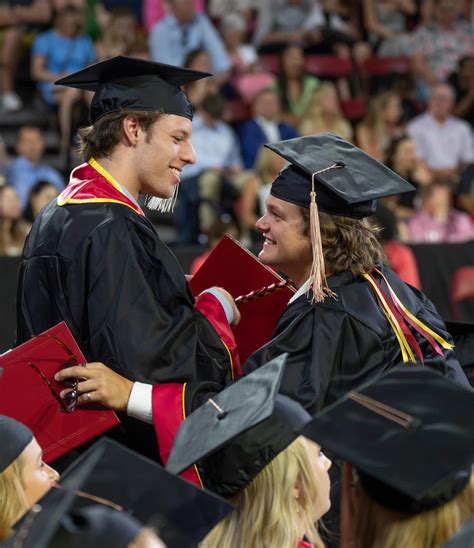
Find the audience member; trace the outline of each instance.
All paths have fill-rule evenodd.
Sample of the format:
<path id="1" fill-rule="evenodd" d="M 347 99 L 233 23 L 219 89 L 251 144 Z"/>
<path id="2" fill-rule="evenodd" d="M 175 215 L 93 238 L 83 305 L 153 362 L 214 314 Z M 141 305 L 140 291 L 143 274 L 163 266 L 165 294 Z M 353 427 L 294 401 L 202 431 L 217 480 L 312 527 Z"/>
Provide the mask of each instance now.
<path id="1" fill-rule="evenodd" d="M 254 10 L 259 8 L 259 4 L 258 0 L 209 0 L 207 8 L 209 16 L 215 19 L 219 19 L 223 18 L 230 13 L 238 13 L 244 16 L 248 22 L 254 14 Z"/>
<path id="2" fill-rule="evenodd" d="M 238 13 L 233 12 L 224 15 L 220 22 L 220 30 L 232 67 L 232 73 L 234 77 L 249 72 L 254 71 L 258 62 L 258 58 L 257 53 L 253 45 L 245 41 L 246 38 L 247 24 L 244 16 Z"/>
<path id="3" fill-rule="evenodd" d="M 432 23 L 420 26 L 413 35 L 413 66 L 417 79 L 418 96 L 420 100 L 426 101 L 429 94 L 429 87 L 440 81 L 446 80 L 451 73 L 457 70 L 459 60 L 464 56 L 474 54 L 474 36 L 468 23 L 458 19 L 458 9 L 459 5 L 457 0 L 434 0 L 434 18 Z"/>
<path id="4" fill-rule="evenodd" d="M 126 8 L 115 8 L 110 14 L 108 25 L 104 30 L 100 39 L 96 41 L 95 48 L 97 55 L 97 59 L 101 60 L 118 55 L 129 55 L 131 48 L 137 40 L 137 24 L 133 12 Z"/>
<path id="5" fill-rule="evenodd" d="M 451 74 L 447 81 L 454 87 L 456 95 L 456 103 L 453 109 L 453 114 L 467 121 L 474 130 L 474 56 L 465 56 L 459 62 L 459 70 Z"/>
<path id="6" fill-rule="evenodd" d="M 379 56 L 406 56 L 410 55 L 412 45 L 412 41 L 407 29 L 407 16 L 411 16 L 415 14 L 417 7 L 415 0 L 364 0 L 363 5 L 363 11 L 365 27 L 369 34 L 369 40 L 375 53 Z"/>
<path id="7" fill-rule="evenodd" d="M 259 150 L 257 156 L 254 169 L 256 177 L 249 178 L 243 186 L 239 201 L 239 219 L 242 233 L 241 240 L 245 245 L 250 245 L 255 242 L 261 242 L 262 238 L 261 233 L 256 230 L 255 225 L 257 221 L 266 211 L 266 201 L 270 193 L 271 185 L 281 170 L 286 165 L 286 161 L 269 149 L 262 146 Z"/>
<path id="8" fill-rule="evenodd" d="M 314 93 L 305 111 L 302 116 L 302 120 L 297 129 L 301 135 L 313 135 L 318 133 L 329 132 L 335 133 L 348 141 L 352 141 L 353 135 L 353 130 L 351 124 L 342 114 L 336 87 L 332 82 L 327 81 L 322 83 Z"/>
<path id="9" fill-rule="evenodd" d="M 59 191 L 63 190 L 65 185 L 64 180 L 60 173 L 55 169 L 42 161 L 45 148 L 45 143 L 40 130 L 36 127 L 30 126 L 22 126 L 18 132 L 16 143 L 16 151 L 18 155 L 16 159 L 12 161 L 8 168 L 6 177 L 8 183 L 14 187 L 17 192 L 20 199 L 22 209 L 26 206 L 30 190 L 38 181 L 47 181 L 55 186 Z"/>
<path id="10" fill-rule="evenodd" d="M 304 53 L 302 48 L 299 44 L 292 43 L 283 48 L 280 54 L 280 68 L 278 79 L 272 87 L 279 95 L 284 119 L 293 125 L 297 126 L 306 110 L 314 92 L 320 84 L 319 79 L 313 75 L 305 74 L 304 63 Z"/>
<path id="11" fill-rule="evenodd" d="M 222 120 L 225 104 L 224 99 L 218 94 L 212 94 L 205 97 L 193 121 L 193 132 L 191 138 L 191 142 L 196 154 L 196 163 L 187 166 L 183 169 L 175 216 L 176 225 L 178 230 L 177 239 L 178 244 L 190 244 L 197 243 L 199 231 L 206 231 L 215 221 L 219 216 L 221 196 L 225 186 L 231 193 L 234 185 L 242 185 L 238 177 L 242 170 L 242 161 L 239 153 L 238 140 L 231 127 Z"/>
<path id="12" fill-rule="evenodd" d="M 198 110 L 200 107 L 204 98 L 210 93 L 217 93 L 219 87 L 215 79 L 211 78 L 203 78 L 205 79 L 198 80 L 184 86 L 184 90 L 188 96 L 195 110 Z M 188 53 L 185 60 L 184 67 L 190 69 L 205 72 L 210 72 L 210 62 L 208 53 L 202 49 L 196 49 Z"/>
<path id="13" fill-rule="evenodd" d="M 418 210 L 412 218 L 408 220 L 408 225 L 411 241 L 418 242 L 442 243 L 467 241 L 474 238 L 474 227 L 469 215 L 453 208 L 452 201 L 452 192 L 451 185 L 445 181 L 435 179 L 433 183 L 423 188 L 420 192 L 421 204 Z"/>
<path id="14" fill-rule="evenodd" d="M 25 240 L 28 232 L 28 228 L 25 223 L 21 220 L 21 204 L 15 189 L 9 185 L 4 185 L 0 187 L 0 255 L 5 256 L 17 256 L 21 255 Z"/>
<path id="15" fill-rule="evenodd" d="M 385 164 L 413 185 L 417 190 L 428 185 L 432 182 L 432 175 L 423 160 L 417 155 L 415 142 L 407 134 L 401 137 L 393 140 L 388 149 Z M 396 202 L 403 216 L 411 214 L 417 194 L 415 192 L 403 194 L 399 196 Z"/>
<path id="16" fill-rule="evenodd" d="M 40 180 L 32 186 L 29 192 L 28 201 L 23 211 L 23 220 L 31 225 L 32 225 L 36 217 L 43 208 L 44 207 L 59 194 L 58 190 L 55 185 L 48 181 Z"/>
<path id="17" fill-rule="evenodd" d="M 22 41 L 26 26 L 46 25 L 50 21 L 52 12 L 50 0 L 11 0 L 1 2 L 0 11 L 0 27 L 2 31 L 2 37 L 0 49 L 0 108 L 5 111 L 13 111 L 21 109 L 23 105 L 21 98 L 15 91 L 14 83 L 20 59 Z"/>
<path id="18" fill-rule="evenodd" d="M 214 26 L 206 14 L 202 13 L 197 13 L 192 0 L 170 0 L 170 13 L 152 27 L 149 37 L 151 56 L 154 61 L 181 66 L 184 62 L 186 55 L 191 51 L 197 49 L 203 49 L 208 53 L 211 63 L 211 71 L 219 78 L 225 80 L 231 67 L 231 63 L 222 40 Z"/>
<path id="19" fill-rule="evenodd" d="M 74 71 L 84 68 L 96 59 L 96 55 L 92 41 L 89 37 L 81 33 L 84 17 L 82 11 L 72 6 L 67 6 L 56 13 L 53 28 L 40 34 L 35 40 L 32 47 L 32 63 L 31 68 L 32 78 L 38 82 L 38 86 L 42 96 L 48 107 L 52 108 L 57 105 L 59 125 L 61 140 L 61 152 L 64 158 L 69 152 L 72 128 L 72 112 L 75 103 L 84 100 L 87 104 L 90 100 L 90 94 L 74 88 L 53 88 L 53 82 L 62 77 Z"/>
<path id="20" fill-rule="evenodd" d="M 472 220 L 474 221 L 474 163 L 467 166 L 467 168 L 461 173 L 460 181 L 455 193 L 457 206 L 471 215 Z"/>
<path id="21" fill-rule="evenodd" d="M 239 130 L 239 137 L 243 161 L 246 169 L 251 169 L 254 167 L 257 153 L 261 146 L 268 142 L 290 139 L 298 136 L 296 129 L 292 125 L 282 120 L 281 109 L 278 96 L 276 92 L 272 90 L 266 89 L 257 94 L 252 104 L 252 118 L 242 124 Z"/>
<path id="22" fill-rule="evenodd" d="M 445 83 L 437 83 L 431 89 L 427 111 L 408 123 L 407 132 L 415 141 L 418 155 L 424 160 L 436 178 L 457 183 L 460 173 L 465 166 L 473 160 L 473 140 L 471 128 L 467 122 L 451 115 L 454 104 L 454 91 L 450 85 Z"/>
<path id="23" fill-rule="evenodd" d="M 404 131 L 401 122 L 402 111 L 400 99 L 398 95 L 392 92 L 383 92 L 372 99 L 369 105 L 367 115 L 356 127 L 356 140 L 359 147 L 370 155 L 379 160 L 383 160 L 390 142 L 393 139 L 401 136 Z"/>
<path id="24" fill-rule="evenodd" d="M 142 0 L 143 5 L 142 9 L 143 17 L 143 25 L 147 34 L 152 30 L 153 26 L 167 15 L 169 11 L 169 0 Z M 205 12 L 205 0 L 193 0 L 193 3 L 196 13 L 201 13 Z"/>

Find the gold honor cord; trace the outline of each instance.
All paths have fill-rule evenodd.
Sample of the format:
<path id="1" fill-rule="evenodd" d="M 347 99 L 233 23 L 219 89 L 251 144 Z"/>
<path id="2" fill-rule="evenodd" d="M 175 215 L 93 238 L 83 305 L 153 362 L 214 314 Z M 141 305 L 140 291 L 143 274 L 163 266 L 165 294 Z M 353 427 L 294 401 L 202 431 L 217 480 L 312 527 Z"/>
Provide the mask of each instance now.
<path id="1" fill-rule="evenodd" d="M 388 405 L 355 391 L 349 392 L 347 397 L 375 413 L 389 420 L 398 424 L 407 429 L 411 429 L 415 427 L 418 421 L 412 416 Z"/>

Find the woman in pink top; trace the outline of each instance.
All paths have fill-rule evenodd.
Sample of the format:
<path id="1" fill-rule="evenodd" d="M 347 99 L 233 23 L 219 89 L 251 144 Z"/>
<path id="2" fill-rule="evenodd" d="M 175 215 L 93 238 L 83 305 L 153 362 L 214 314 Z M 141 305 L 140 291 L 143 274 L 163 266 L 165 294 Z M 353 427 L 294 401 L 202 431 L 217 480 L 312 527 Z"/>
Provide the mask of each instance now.
<path id="1" fill-rule="evenodd" d="M 466 241 L 474 238 L 474 231 L 473 224 L 469 216 L 465 213 L 457 210 L 452 207 L 452 195 L 451 188 L 448 183 L 440 182 L 436 181 L 421 191 L 421 207 L 417 212 L 408 222 L 410 237 L 413 242 L 457 242 Z"/>
<path id="2" fill-rule="evenodd" d="M 163 18 L 167 13 L 166 0 L 143 0 L 143 24 L 147 33 L 149 33 L 154 24 Z M 196 12 L 199 13 L 205 12 L 205 5 L 204 0 L 193 0 L 194 7 Z"/>

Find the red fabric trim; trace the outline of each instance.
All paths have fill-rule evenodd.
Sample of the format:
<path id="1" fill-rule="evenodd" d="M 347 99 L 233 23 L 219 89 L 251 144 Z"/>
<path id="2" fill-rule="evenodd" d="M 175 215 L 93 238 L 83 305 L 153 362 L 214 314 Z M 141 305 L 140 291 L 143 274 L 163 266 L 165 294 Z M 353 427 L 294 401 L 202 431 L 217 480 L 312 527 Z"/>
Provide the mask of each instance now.
<path id="1" fill-rule="evenodd" d="M 154 425 L 159 447 L 159 451 L 163 466 L 167 462 L 176 434 L 181 423 L 185 419 L 183 402 L 185 385 L 177 383 L 167 383 L 165 384 L 153 385 L 152 392 L 152 409 Z M 182 473 L 181 477 L 193 483 L 199 487 L 203 487 L 195 467 L 191 467 Z"/>
<path id="2" fill-rule="evenodd" d="M 79 201 L 92 200 L 111 200 L 118 201 L 132 208 L 139 214 L 144 216 L 143 210 L 132 201 L 124 194 L 117 189 L 104 177 L 89 164 L 86 163 L 79 166 L 72 171 L 70 176 L 70 180 L 68 184 L 58 197 L 59 202 L 66 202 L 69 200 Z"/>
<path id="3" fill-rule="evenodd" d="M 226 346 L 229 351 L 232 362 L 232 377 L 235 378 L 239 377 L 243 374 L 238 353 L 237 343 L 222 306 L 217 298 L 210 293 L 204 292 L 197 296 L 195 304 L 196 309 L 204 315 L 212 325 L 219 336 Z"/>
<path id="4" fill-rule="evenodd" d="M 313 544 L 307 541 L 303 540 L 302 540 L 298 543 L 297 548 L 313 548 Z"/>

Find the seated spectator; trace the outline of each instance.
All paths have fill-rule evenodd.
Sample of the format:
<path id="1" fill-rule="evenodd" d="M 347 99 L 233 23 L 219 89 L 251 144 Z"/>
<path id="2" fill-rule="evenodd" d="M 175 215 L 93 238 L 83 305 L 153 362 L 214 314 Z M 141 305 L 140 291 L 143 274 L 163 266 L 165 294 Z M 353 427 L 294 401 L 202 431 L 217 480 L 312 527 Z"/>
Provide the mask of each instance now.
<path id="1" fill-rule="evenodd" d="M 415 142 L 409 136 L 405 135 L 392 141 L 387 152 L 386 165 L 413 185 L 417 190 L 432 183 L 432 175 L 423 160 L 417 155 Z M 415 200 L 417 196 L 416 191 L 412 193 L 406 193 L 398 197 L 397 203 L 399 211 L 404 216 L 412 214 Z"/>
<path id="2" fill-rule="evenodd" d="M 168 14 L 169 10 L 169 1 L 165 0 L 143 0 L 142 12 L 143 14 L 143 25 L 146 32 L 148 34 L 156 23 Z M 193 0 L 193 3 L 196 13 L 201 13 L 205 12 L 205 0 Z"/>
<path id="3" fill-rule="evenodd" d="M 369 40 L 376 55 L 381 56 L 409 56 L 411 52 L 412 42 L 411 38 L 407 30 L 407 17 L 415 14 L 417 9 L 416 0 L 364 0 L 363 5 L 363 11 L 365 27 L 369 33 Z"/>
<path id="4" fill-rule="evenodd" d="M 59 194 L 58 190 L 55 185 L 47 181 L 41 180 L 32 186 L 30 190 L 27 204 L 23 211 L 23 219 L 31 226 L 40 211 Z"/>
<path id="5" fill-rule="evenodd" d="M 211 78 L 204 78 L 185 85 L 184 89 L 195 110 L 199 109 L 205 96 L 211 93 L 217 93 L 219 87 L 215 79 Z M 202 49 L 196 49 L 188 53 L 184 63 L 184 67 L 190 69 L 205 72 L 210 72 L 210 62 L 208 53 Z"/>
<path id="6" fill-rule="evenodd" d="M 453 208 L 452 203 L 452 193 L 451 186 L 446 181 L 437 180 L 420 191 L 421 203 L 420 207 L 413 217 L 408 222 L 410 240 L 414 242 L 442 243 L 467 241 L 474 238 L 474 227 L 469 215 Z"/>
<path id="7" fill-rule="evenodd" d="M 474 36 L 468 23 L 458 19 L 458 9 L 459 5 L 456 0 L 434 0 L 434 19 L 431 24 L 420 26 L 413 36 L 413 66 L 417 79 L 418 96 L 420 100 L 426 101 L 429 94 L 429 87 L 440 81 L 445 81 L 451 73 L 457 70 L 459 60 L 464 56 L 474 54 Z"/>
<path id="8" fill-rule="evenodd" d="M 15 91 L 14 82 L 22 50 L 21 44 L 26 27 L 46 25 L 50 22 L 52 12 L 49 0 L 33 0 L 27 1 L 15 0 L 1 2 L 0 13 L 0 28 L 2 32 L 0 51 L 0 108 L 5 111 L 13 111 L 21 109 L 23 105 L 21 98 Z"/>
<path id="9" fill-rule="evenodd" d="M 359 147 L 370 155 L 379 160 L 383 161 L 390 142 L 404 133 L 404 129 L 401 123 L 402 112 L 400 99 L 398 95 L 392 92 L 384 92 L 373 98 L 370 102 L 367 114 L 363 120 L 356 126 L 356 140 Z"/>
<path id="10" fill-rule="evenodd" d="M 474 163 L 467 166 L 467 167 L 461 174 L 460 181 L 455 193 L 456 205 L 461 209 L 471 215 L 472 220 L 474 221 Z"/>
<path id="11" fill-rule="evenodd" d="M 238 194 L 243 183 L 239 178 L 242 171 L 242 161 L 240 157 L 237 138 L 231 127 L 222 120 L 225 106 L 224 99 L 218 94 L 212 94 L 205 97 L 200 108 L 193 119 L 193 133 L 191 137 L 191 143 L 196 153 L 196 163 L 186 166 L 183 170 L 175 215 L 175 219 L 178 231 L 177 240 L 178 244 L 190 244 L 197 243 L 198 235 L 200 231 L 206 232 L 219 216 L 223 191 L 227 191 L 232 194 L 235 188 Z"/>
<path id="12" fill-rule="evenodd" d="M 206 14 L 202 13 L 197 13 L 192 0 L 170 0 L 170 13 L 158 22 L 152 29 L 149 36 L 150 51 L 152 60 L 174 65 L 182 66 L 186 56 L 190 51 L 197 49 L 204 49 L 209 56 L 211 63 L 211 71 L 221 82 L 226 80 L 231 67 L 231 63 L 222 40 L 214 26 Z"/>
<path id="13" fill-rule="evenodd" d="M 257 94 L 252 104 L 252 119 L 243 124 L 238 130 L 243 161 L 245 169 L 251 169 L 254 167 L 257 153 L 261 146 L 269 142 L 290 139 L 298 136 L 296 129 L 282 119 L 280 102 L 277 93 L 271 89 L 266 89 Z"/>
<path id="14" fill-rule="evenodd" d="M 317 133 L 330 132 L 335 133 L 348 141 L 352 141 L 353 135 L 353 130 L 351 124 L 342 114 L 336 87 L 333 83 L 327 81 L 322 83 L 318 89 L 314 92 L 306 110 L 303 114 L 301 123 L 298 128 L 301 135 L 313 135 Z"/>
<path id="15" fill-rule="evenodd" d="M 304 53 L 301 46 L 293 43 L 288 45 L 281 51 L 280 58 L 280 68 L 278 79 L 272 87 L 279 94 L 283 117 L 288 122 L 295 126 L 299 123 L 305 110 L 306 110 L 314 92 L 320 84 L 319 79 L 312 75 L 305 73 L 304 66 Z"/>
<path id="16" fill-rule="evenodd" d="M 38 86 L 42 96 L 49 108 L 58 107 L 58 117 L 61 140 L 61 153 L 64 159 L 69 153 L 72 129 L 72 113 L 75 103 L 81 101 L 90 103 L 90 92 L 68 87 L 58 88 L 53 88 L 53 82 L 70 73 L 84 68 L 96 59 L 96 55 L 92 41 L 89 37 L 81 33 L 84 17 L 83 12 L 74 6 L 66 6 L 56 14 L 53 28 L 40 34 L 35 40 L 32 47 L 32 63 L 31 68 L 32 78 L 38 82 Z"/>
<path id="17" fill-rule="evenodd" d="M 266 211 L 266 201 L 270 193 L 271 184 L 286 164 L 286 162 L 283 158 L 267 148 L 262 146 L 258 152 L 254 170 L 256 177 L 249 178 L 242 189 L 239 202 L 238 215 L 242 233 L 241 240 L 245 245 L 250 245 L 253 243 L 262 241 L 262 234 L 256 230 L 255 225 L 257 221 Z"/>
<path id="18" fill-rule="evenodd" d="M 95 48 L 97 55 L 97 60 L 103 60 L 118 55 L 129 55 L 131 47 L 133 46 L 137 38 L 137 23 L 134 14 L 126 8 L 115 8 L 110 14 L 108 25 L 104 30 L 100 39 L 95 44 Z"/>
<path id="19" fill-rule="evenodd" d="M 399 223 L 396 215 L 394 211 L 384 203 L 379 203 L 375 215 L 376 222 L 381 228 L 379 236 L 383 244 L 384 251 L 388 260 L 388 266 L 406 283 L 421 290 L 421 285 L 417 263 L 413 251 L 407 245 L 400 241 L 399 234 Z"/>
<path id="20" fill-rule="evenodd" d="M 423 159 L 436 178 L 457 183 L 461 172 L 467 164 L 473 161 L 473 140 L 471 128 L 467 122 L 451 115 L 454 104 L 454 91 L 450 85 L 445 83 L 437 83 L 432 88 L 428 103 L 427 111 L 414 119 L 407 125 L 407 132 L 415 141 L 418 155 Z"/>
<path id="21" fill-rule="evenodd" d="M 458 117 L 462 118 L 472 125 L 471 126 L 474 130 L 474 56 L 466 56 L 459 61 L 459 67 L 458 71 L 451 74 L 447 81 L 454 87 L 456 95 L 456 102 L 453 109 L 453 114 Z"/>
<path id="22" fill-rule="evenodd" d="M 249 21 L 255 13 L 252 12 L 260 6 L 258 0 L 209 0 L 207 3 L 207 9 L 209 16 L 215 19 L 221 19 L 230 13 L 238 13 L 244 16 L 247 21 Z"/>
<path id="23" fill-rule="evenodd" d="M 46 181 L 54 185 L 58 191 L 62 191 L 65 185 L 64 180 L 60 173 L 52 167 L 42 162 L 45 146 L 41 132 L 38 128 L 31 126 L 23 126 L 19 131 L 17 135 L 16 150 L 18 157 L 9 165 L 6 177 L 8 183 L 14 187 L 20 199 L 22 209 L 26 206 L 30 190 L 34 185 L 40 181 Z"/>
<path id="24" fill-rule="evenodd" d="M 28 227 L 21 219 L 21 207 L 19 198 L 14 188 L 9 185 L 0 186 L 0 256 L 17 256 L 21 255 L 26 237 L 28 232 Z"/>
<path id="25" fill-rule="evenodd" d="M 254 71 L 258 62 L 258 57 L 255 48 L 252 44 L 245 42 L 247 27 L 246 19 L 240 13 L 228 13 L 222 18 L 219 28 L 229 57 L 231 61 L 232 69 L 232 74 L 234 77 L 245 73 Z"/>

